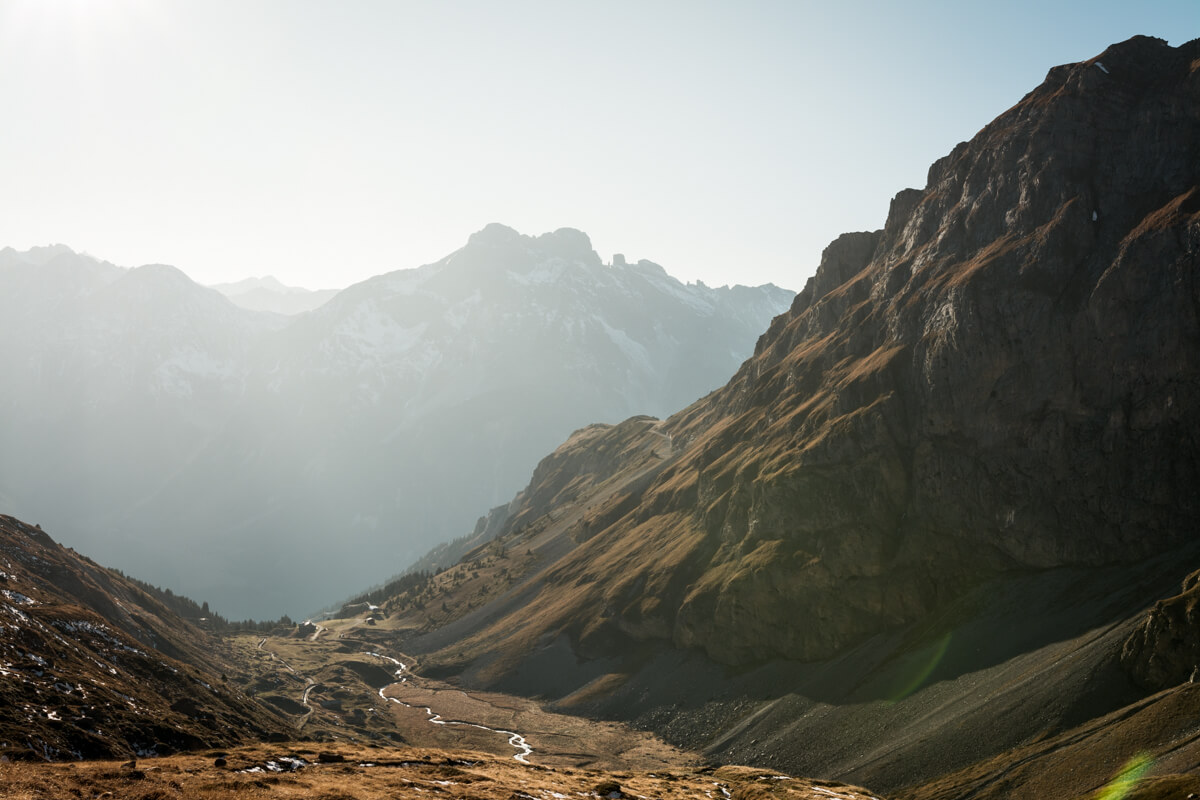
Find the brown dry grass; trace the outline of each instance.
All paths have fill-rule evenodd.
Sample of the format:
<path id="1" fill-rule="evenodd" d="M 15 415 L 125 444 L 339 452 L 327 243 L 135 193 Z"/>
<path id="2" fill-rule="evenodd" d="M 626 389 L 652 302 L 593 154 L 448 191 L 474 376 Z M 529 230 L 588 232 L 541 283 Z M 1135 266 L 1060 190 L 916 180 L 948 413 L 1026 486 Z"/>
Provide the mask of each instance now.
<path id="1" fill-rule="evenodd" d="M 354 748 L 336 745 L 317 751 L 312 745 L 259 745 L 235 750 L 174 756 L 139 762 L 134 769 L 113 762 L 89 762 L 61 764 L 0 763 L 0 799 L 29 800 L 36 798 L 117 798 L 129 800 L 252 800 L 256 798 L 323 800 L 394 800 L 399 797 L 444 800 L 560 800 L 564 798 L 595 797 L 617 785 L 622 797 L 670 800 L 674 798 L 821 798 L 825 800 L 866 800 L 874 795 L 854 787 L 791 778 L 766 771 L 735 767 L 700 770 L 608 773 L 585 769 L 533 767 L 479 753 L 415 749 Z M 284 756 L 304 759 L 307 765 L 291 773 L 247 772 Z M 317 763 L 320 753 L 331 753 L 346 760 L 342 763 Z M 218 755 L 226 759 L 225 766 L 215 766 Z"/>

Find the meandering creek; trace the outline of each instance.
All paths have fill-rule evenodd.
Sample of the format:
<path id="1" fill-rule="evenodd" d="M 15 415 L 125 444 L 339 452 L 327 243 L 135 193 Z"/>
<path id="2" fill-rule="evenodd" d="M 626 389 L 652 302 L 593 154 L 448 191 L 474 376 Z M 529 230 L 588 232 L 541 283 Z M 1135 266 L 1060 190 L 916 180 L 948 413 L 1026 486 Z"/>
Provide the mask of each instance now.
<path id="1" fill-rule="evenodd" d="M 508 743 L 519 751 L 512 757 L 517 761 L 525 764 L 529 764 L 528 758 L 534 750 L 528 743 L 523 735 L 512 731 L 494 728 L 478 723 L 462 720 L 450 720 L 444 719 L 427 706 L 415 706 L 385 694 L 386 689 L 390 687 L 386 686 L 379 689 L 379 697 L 387 702 L 395 703 L 406 708 L 423 708 L 431 724 L 461 726 L 470 727 L 494 733 L 508 737 Z M 390 661 L 398 667 L 395 673 L 399 679 L 398 683 L 407 683 L 409 678 L 404 674 L 407 669 L 406 665 L 394 658 L 370 651 L 367 655 Z"/>

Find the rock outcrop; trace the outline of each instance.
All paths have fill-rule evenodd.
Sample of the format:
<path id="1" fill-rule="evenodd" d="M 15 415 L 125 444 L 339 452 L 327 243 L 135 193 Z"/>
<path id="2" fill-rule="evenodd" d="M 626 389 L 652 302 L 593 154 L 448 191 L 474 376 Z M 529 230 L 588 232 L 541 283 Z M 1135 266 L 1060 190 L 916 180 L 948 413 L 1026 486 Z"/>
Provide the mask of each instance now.
<path id="1" fill-rule="evenodd" d="M 1180 594 L 1158 602 L 1147 614 L 1141 625 L 1125 642 L 1121 655 L 1121 663 L 1140 686 L 1155 692 L 1185 682 L 1200 682 L 1200 570 L 1190 574 L 1183 584 Z"/>

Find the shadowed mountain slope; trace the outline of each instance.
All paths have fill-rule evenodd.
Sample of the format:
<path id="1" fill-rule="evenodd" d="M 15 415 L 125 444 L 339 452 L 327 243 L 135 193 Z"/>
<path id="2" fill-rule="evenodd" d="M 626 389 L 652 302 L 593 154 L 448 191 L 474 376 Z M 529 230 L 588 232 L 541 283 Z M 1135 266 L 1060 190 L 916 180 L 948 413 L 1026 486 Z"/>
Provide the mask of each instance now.
<path id="1" fill-rule="evenodd" d="M 191 621 L 182 619 L 150 591 L 54 542 L 42 529 L 0 515 L 0 753 L 9 757 L 57 760 L 163 754 L 181 749 L 235 744 L 284 736 L 292 727 L 224 682 L 231 667 L 226 647 Z"/>

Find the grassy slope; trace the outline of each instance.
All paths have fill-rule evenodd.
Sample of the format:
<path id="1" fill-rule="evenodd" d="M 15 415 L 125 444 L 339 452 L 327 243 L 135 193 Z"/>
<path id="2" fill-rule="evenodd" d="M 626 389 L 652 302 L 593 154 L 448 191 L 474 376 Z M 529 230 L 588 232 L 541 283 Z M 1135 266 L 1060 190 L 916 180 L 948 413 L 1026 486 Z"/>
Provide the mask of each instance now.
<path id="1" fill-rule="evenodd" d="M 0 796 L 13 800 L 47 797 L 117 797 L 141 800 L 264 798 L 320 800 L 373 800 L 438 797 L 447 800 L 559 800 L 565 797 L 654 797 L 663 800 L 730 797 L 740 800 L 868 800 L 875 795 L 857 787 L 792 778 L 768 771 L 730 767 L 704 770 L 684 769 L 606 772 L 569 768 L 528 767 L 483 753 L 462 750 L 448 752 L 423 748 L 389 749 L 349 747 L 341 744 L 318 749 L 304 744 L 282 744 L 140 761 L 133 770 L 112 762 L 60 765 L 0 764 Z M 300 759 L 306 763 L 299 771 L 270 773 L 268 763 L 281 758 Z M 339 761 L 317 763 L 322 753 Z M 225 759 L 224 766 L 214 766 L 217 756 Z"/>

